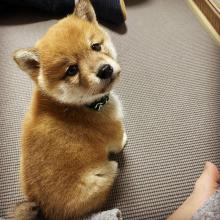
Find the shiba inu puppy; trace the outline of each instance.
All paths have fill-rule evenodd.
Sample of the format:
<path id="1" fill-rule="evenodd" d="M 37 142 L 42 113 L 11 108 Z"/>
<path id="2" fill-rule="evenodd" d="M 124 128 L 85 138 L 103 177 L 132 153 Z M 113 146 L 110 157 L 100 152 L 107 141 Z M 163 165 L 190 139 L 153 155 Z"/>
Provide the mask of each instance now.
<path id="1" fill-rule="evenodd" d="M 14 219 L 39 219 L 36 210 L 40 209 L 44 217 L 49 220 L 76 219 L 100 208 L 104 203 L 117 175 L 117 162 L 108 160 L 109 152 L 118 153 L 122 150 L 126 142 L 126 135 L 123 123 L 123 117 L 119 99 L 111 90 L 120 75 L 120 67 L 116 60 L 116 53 L 109 36 L 98 24 L 92 6 L 88 0 L 80 0 L 76 6 L 73 14 L 66 17 L 53 26 L 49 30 L 36 44 L 34 48 L 16 50 L 14 54 L 14 60 L 23 71 L 27 72 L 36 84 L 30 107 L 26 115 L 23 127 L 21 158 L 21 182 L 23 191 L 28 201 L 17 206 Z"/>

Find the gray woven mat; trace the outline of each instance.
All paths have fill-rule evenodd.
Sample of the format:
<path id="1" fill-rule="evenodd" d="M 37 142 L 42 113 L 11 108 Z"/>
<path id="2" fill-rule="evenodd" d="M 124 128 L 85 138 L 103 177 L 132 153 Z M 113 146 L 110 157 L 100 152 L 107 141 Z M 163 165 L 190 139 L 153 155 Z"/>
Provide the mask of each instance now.
<path id="1" fill-rule="evenodd" d="M 200 174 L 207 159 L 220 166 L 220 50 L 196 19 L 183 0 L 144 0 L 128 1 L 128 11 L 127 32 L 123 34 L 123 29 L 119 33 L 112 31 L 111 34 L 118 50 L 120 62 L 123 70 L 123 78 L 117 91 L 121 98 L 125 109 L 125 118 L 128 136 L 128 144 L 120 161 L 120 174 L 105 209 L 116 207 L 121 210 L 124 219 L 150 219 L 155 220 L 163 219 L 179 206 L 191 191 L 195 180 Z M 31 82 L 22 72 L 17 69 L 10 56 L 13 50 L 17 48 L 32 46 L 55 20 L 42 21 L 41 16 L 28 14 L 18 15 L 11 15 L 1 15 L 0 26 L 0 148 L 0 216 L 5 217 L 7 207 L 21 199 L 18 182 L 20 125 L 31 96 Z"/>

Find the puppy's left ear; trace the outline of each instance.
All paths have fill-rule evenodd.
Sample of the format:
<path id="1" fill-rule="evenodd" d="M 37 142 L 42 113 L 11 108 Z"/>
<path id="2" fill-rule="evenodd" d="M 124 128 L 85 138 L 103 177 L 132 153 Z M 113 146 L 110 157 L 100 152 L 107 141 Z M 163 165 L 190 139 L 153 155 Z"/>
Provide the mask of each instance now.
<path id="1" fill-rule="evenodd" d="M 40 61 L 38 52 L 36 48 L 30 48 L 26 49 L 20 49 L 14 52 L 13 57 L 14 60 L 20 68 L 22 70 L 30 75 L 30 77 L 34 80 L 35 80 L 39 73 L 40 65 Z"/>
<path id="2" fill-rule="evenodd" d="M 73 14 L 78 17 L 82 19 L 86 20 L 90 22 L 94 22 L 98 21 L 96 19 L 96 15 L 92 5 L 90 1 L 91 0 L 79 0 L 75 7 L 74 13 Z"/>

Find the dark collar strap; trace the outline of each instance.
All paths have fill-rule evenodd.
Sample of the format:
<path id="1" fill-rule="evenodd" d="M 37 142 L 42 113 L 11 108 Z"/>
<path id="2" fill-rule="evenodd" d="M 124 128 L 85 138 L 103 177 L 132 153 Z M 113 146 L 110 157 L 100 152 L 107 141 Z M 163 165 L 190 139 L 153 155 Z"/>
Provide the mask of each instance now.
<path id="1" fill-rule="evenodd" d="M 96 111 L 100 111 L 103 106 L 109 101 L 109 95 L 106 95 L 104 96 L 99 99 L 88 105 L 86 105 L 87 107 L 92 109 Z"/>

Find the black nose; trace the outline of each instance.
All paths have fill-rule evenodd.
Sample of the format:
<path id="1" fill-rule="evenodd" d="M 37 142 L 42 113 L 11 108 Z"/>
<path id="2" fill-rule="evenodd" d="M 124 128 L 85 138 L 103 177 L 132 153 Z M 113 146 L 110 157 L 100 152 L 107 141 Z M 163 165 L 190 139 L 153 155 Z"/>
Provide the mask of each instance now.
<path id="1" fill-rule="evenodd" d="M 111 66 L 108 64 L 104 64 L 99 70 L 97 76 L 101 79 L 107 79 L 111 77 L 113 73 L 113 69 L 112 66 Z"/>

